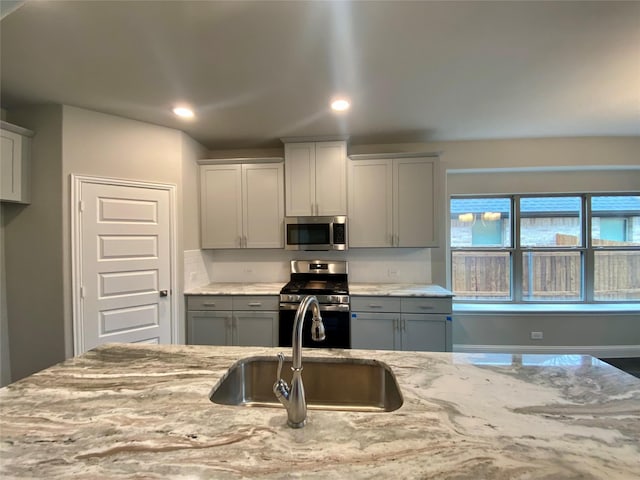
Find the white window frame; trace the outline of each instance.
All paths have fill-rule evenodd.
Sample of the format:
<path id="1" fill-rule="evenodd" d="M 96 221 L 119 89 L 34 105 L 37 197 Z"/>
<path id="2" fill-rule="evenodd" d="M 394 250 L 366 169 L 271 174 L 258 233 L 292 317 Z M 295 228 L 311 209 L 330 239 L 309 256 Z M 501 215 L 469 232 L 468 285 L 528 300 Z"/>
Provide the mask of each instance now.
<path id="1" fill-rule="evenodd" d="M 640 251 L 640 246 L 594 246 L 592 240 L 592 198 L 603 196 L 636 196 L 640 194 L 636 192 L 618 192 L 578 193 L 566 193 L 540 194 L 533 193 L 517 194 L 455 194 L 450 196 L 448 200 L 448 211 L 451 206 L 451 199 L 507 198 L 511 199 L 511 238 L 510 247 L 451 247 L 451 223 L 449 217 L 448 224 L 448 235 L 449 243 L 448 262 L 453 276 L 452 260 L 455 251 L 484 251 L 509 252 L 510 264 L 510 299 L 460 299 L 459 302 L 467 304 L 490 305 L 494 304 L 517 305 L 527 305 L 532 306 L 548 304 L 558 305 L 611 304 L 640 304 L 640 300 L 614 300 L 610 299 L 600 300 L 595 300 L 595 251 Z M 580 221 L 581 239 L 581 245 L 574 247 L 522 247 L 520 234 L 521 218 L 520 202 L 521 198 L 562 197 L 581 197 L 581 217 Z M 548 251 L 564 251 L 580 252 L 581 260 L 581 298 L 574 300 L 524 300 L 523 289 L 523 260 L 525 252 Z"/>

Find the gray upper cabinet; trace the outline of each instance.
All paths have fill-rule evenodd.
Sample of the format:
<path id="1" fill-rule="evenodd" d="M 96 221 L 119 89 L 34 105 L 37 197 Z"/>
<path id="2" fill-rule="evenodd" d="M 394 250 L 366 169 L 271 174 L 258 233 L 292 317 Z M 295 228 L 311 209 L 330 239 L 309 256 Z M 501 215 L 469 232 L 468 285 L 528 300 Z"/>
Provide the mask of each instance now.
<path id="1" fill-rule="evenodd" d="M 349 221 L 349 247 L 438 247 L 438 237 L 436 215 L 436 179 L 437 157 L 414 157 L 384 158 L 380 155 L 354 155 L 348 163 Z"/>
<path id="2" fill-rule="evenodd" d="M 286 216 L 347 215 L 346 141 L 341 141 L 285 143 L 285 158 Z"/>
<path id="3" fill-rule="evenodd" d="M 30 203 L 30 156 L 32 131 L 2 121 L 0 132 L 1 149 L 0 154 L 0 200 L 5 201 L 21 203 Z"/>
<path id="4" fill-rule="evenodd" d="M 244 164 L 226 164 L 204 165 L 200 167 L 201 226 L 202 248 L 221 249 L 246 248 L 284 248 L 283 230 L 284 208 L 284 176 L 282 163 L 246 163 Z"/>

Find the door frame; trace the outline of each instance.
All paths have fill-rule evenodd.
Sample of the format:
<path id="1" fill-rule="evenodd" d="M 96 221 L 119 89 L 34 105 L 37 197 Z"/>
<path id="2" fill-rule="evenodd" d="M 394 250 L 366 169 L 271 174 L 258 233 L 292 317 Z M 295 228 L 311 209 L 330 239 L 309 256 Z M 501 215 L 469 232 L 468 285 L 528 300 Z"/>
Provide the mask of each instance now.
<path id="1" fill-rule="evenodd" d="M 168 191 L 169 196 L 169 244 L 170 258 L 169 262 L 170 270 L 170 319 L 171 343 L 175 344 L 179 337 L 179 316 L 177 295 L 177 227 L 176 214 L 177 210 L 176 197 L 176 184 L 169 184 L 113 178 L 71 174 L 71 224 L 72 308 L 73 338 L 74 356 L 85 352 L 83 332 L 83 316 L 81 288 L 82 284 L 82 248 L 80 206 L 80 201 L 83 184 L 90 183 L 117 186 L 145 188 Z"/>

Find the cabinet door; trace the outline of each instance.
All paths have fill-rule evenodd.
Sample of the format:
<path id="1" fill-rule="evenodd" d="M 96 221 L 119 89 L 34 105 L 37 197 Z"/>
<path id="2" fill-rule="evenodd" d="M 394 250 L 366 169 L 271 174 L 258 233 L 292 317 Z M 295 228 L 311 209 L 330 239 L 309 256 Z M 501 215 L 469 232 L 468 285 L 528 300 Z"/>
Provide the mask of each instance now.
<path id="1" fill-rule="evenodd" d="M 30 203 L 30 177 L 29 179 L 30 170 L 29 166 L 30 160 L 30 139 L 14 132 L 3 129 L 0 132 L 0 200 L 24 203 Z"/>
<path id="2" fill-rule="evenodd" d="M 401 314 L 402 336 L 402 350 L 413 351 L 437 351 L 442 352 L 446 351 L 446 315 L 431 315 L 409 314 Z"/>
<path id="3" fill-rule="evenodd" d="M 349 164 L 349 247 L 388 247 L 393 245 L 393 198 L 392 193 L 393 183 L 392 166 L 392 160 L 351 160 Z"/>
<path id="4" fill-rule="evenodd" d="M 352 348 L 391 350 L 400 349 L 400 340 L 398 328 L 400 315 L 396 313 L 370 313 L 352 312 L 351 319 L 351 342 Z"/>
<path id="5" fill-rule="evenodd" d="M 307 216 L 315 214 L 315 143 L 287 143 L 285 146 L 285 185 L 286 193 L 285 197 L 286 205 L 286 216 Z"/>
<path id="6" fill-rule="evenodd" d="M 284 229 L 283 225 L 284 207 L 283 165 L 279 163 L 266 163 L 264 164 L 250 164 L 242 165 L 243 217 L 244 246 L 248 248 L 284 248 Z"/>
<path id="7" fill-rule="evenodd" d="M 189 311 L 187 314 L 187 327 L 188 343 L 196 345 L 232 345 L 232 315 L 231 311 L 213 311 L 209 312 L 201 311 Z"/>
<path id="8" fill-rule="evenodd" d="M 243 245 L 242 232 L 242 201 L 241 164 L 233 165 L 214 165 L 202 166 L 200 171 L 201 179 L 201 190 L 200 195 L 202 248 L 239 248 Z"/>
<path id="9" fill-rule="evenodd" d="M 319 142 L 315 144 L 315 214 L 328 216 L 335 215 L 347 215 L 347 186 L 346 163 L 346 143 L 342 141 L 334 142 Z"/>
<path id="10" fill-rule="evenodd" d="M 234 345 L 245 346 L 259 346 L 272 347 L 278 345 L 278 312 L 237 311 L 234 311 Z"/>
<path id="11" fill-rule="evenodd" d="M 435 203 L 435 161 L 431 159 L 419 158 L 394 159 L 395 186 L 394 191 L 394 230 L 396 234 L 396 246 L 405 247 L 425 247 L 437 245 L 437 237 L 435 229 L 436 212 Z"/>

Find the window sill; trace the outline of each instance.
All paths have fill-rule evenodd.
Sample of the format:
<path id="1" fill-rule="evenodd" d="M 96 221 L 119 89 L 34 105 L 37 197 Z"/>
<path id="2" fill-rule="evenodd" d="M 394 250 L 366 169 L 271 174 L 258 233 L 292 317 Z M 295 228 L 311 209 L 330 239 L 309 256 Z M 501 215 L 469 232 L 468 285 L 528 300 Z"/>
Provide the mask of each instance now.
<path id="1" fill-rule="evenodd" d="M 534 304 L 486 303 L 488 304 L 472 303 L 459 303 L 453 302 L 453 313 L 563 313 L 640 313 L 640 303 L 610 303 L 588 304 L 552 304 L 548 303 Z"/>

